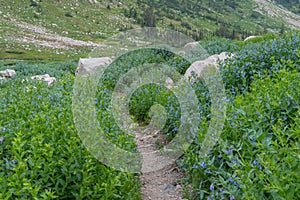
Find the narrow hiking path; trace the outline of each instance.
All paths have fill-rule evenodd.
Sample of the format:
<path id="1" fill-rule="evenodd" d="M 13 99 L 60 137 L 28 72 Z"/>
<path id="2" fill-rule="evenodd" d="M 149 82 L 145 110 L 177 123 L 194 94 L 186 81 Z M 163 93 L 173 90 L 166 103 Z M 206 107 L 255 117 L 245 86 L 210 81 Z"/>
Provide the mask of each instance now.
<path id="1" fill-rule="evenodd" d="M 142 196 L 142 200 L 183 200 L 182 193 L 182 187 L 179 180 L 183 177 L 183 174 L 177 166 L 175 161 L 170 160 L 166 157 L 164 157 L 159 154 L 159 150 L 157 146 L 158 140 L 160 144 L 165 144 L 165 139 L 162 134 L 158 131 L 153 131 L 145 130 L 141 133 L 149 133 L 147 134 L 139 134 L 136 138 L 138 150 L 142 154 L 143 158 L 142 170 L 141 179 L 142 186 L 141 190 Z"/>

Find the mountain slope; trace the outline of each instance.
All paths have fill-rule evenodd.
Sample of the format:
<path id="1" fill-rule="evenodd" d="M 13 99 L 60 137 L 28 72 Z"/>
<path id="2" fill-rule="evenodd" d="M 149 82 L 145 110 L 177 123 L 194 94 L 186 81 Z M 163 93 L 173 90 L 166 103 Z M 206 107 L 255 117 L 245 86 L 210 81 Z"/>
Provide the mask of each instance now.
<path id="1" fill-rule="evenodd" d="M 283 6 L 289 10 L 297 14 L 300 14 L 300 0 L 273 0 L 277 3 Z"/>
<path id="2" fill-rule="evenodd" d="M 280 32 L 284 25 L 284 30 L 295 29 L 299 29 L 300 16 L 289 11 L 283 7 L 279 7 L 270 1 L 254 0 L 247 1 L 241 0 L 204 0 L 200 1 L 194 0 L 168 0 L 164 1 L 156 0 L 68 0 L 50 0 L 44 1 L 32 0 L 28 1 L 18 0 L 8 2 L 0 0 L 0 24 L 2 30 L 0 36 L 0 58 L 37 59 L 47 59 L 48 55 L 53 56 L 49 59 L 64 59 L 67 55 L 70 58 L 76 58 L 86 55 L 91 48 L 112 35 L 121 31 L 131 29 L 137 27 L 150 25 L 177 30 L 191 36 L 196 40 L 215 35 L 220 36 L 237 39 L 242 39 L 250 35 L 256 35 L 267 32 Z M 42 56 L 39 52 L 43 52 Z"/>

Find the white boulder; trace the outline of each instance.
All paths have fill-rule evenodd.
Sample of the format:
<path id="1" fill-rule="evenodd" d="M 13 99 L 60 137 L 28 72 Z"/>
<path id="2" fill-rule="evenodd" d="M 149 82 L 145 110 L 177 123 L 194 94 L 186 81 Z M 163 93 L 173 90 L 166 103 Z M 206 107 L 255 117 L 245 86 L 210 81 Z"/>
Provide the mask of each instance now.
<path id="1" fill-rule="evenodd" d="M 57 81 L 55 77 L 51 77 L 47 78 L 44 78 L 44 81 L 48 84 L 46 85 L 51 86 Z"/>
<path id="2" fill-rule="evenodd" d="M 42 80 L 46 78 L 50 78 L 50 75 L 49 74 L 45 74 L 43 75 L 36 75 L 31 77 L 31 79 Z"/>
<path id="3" fill-rule="evenodd" d="M 16 74 L 15 70 L 9 69 L 5 69 L 7 70 L 0 71 L 0 75 L 1 77 L 10 78 L 15 75 L 16 75 Z"/>
<path id="4" fill-rule="evenodd" d="M 76 75 L 89 75 L 96 71 L 96 68 L 101 67 L 107 66 L 108 65 L 112 62 L 111 58 L 107 57 L 102 57 L 98 58 L 88 58 L 86 59 L 80 58 L 77 69 L 76 70 Z"/>
<path id="5" fill-rule="evenodd" d="M 250 36 L 244 39 L 244 41 L 245 41 L 259 37 L 257 36 Z"/>
<path id="6" fill-rule="evenodd" d="M 45 75 L 40 75 L 32 76 L 31 79 L 42 80 L 46 82 L 48 86 L 51 86 L 57 81 L 55 77 L 51 77 L 47 74 L 43 74 Z"/>
<path id="7" fill-rule="evenodd" d="M 197 76 L 198 78 L 202 78 L 202 74 L 203 70 L 207 68 L 208 66 L 212 65 L 218 69 L 218 63 L 219 61 L 222 62 L 228 58 L 231 58 L 232 56 L 233 55 L 228 55 L 228 53 L 224 52 L 220 53 L 222 54 L 218 54 L 212 55 L 204 60 L 194 62 L 186 71 L 184 76 L 188 79 L 189 77 L 192 82 L 195 80 L 192 77 L 192 72 L 194 72 Z"/>

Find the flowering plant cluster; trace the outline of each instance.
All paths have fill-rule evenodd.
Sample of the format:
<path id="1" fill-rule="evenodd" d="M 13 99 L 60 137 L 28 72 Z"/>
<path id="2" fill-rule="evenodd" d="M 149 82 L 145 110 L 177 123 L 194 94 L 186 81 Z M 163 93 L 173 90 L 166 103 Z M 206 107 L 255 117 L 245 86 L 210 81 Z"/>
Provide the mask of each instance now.
<path id="1" fill-rule="evenodd" d="M 200 125 L 199 135 L 187 154 L 178 162 L 188 175 L 187 181 L 192 187 L 192 192 L 187 192 L 191 198 L 210 199 L 296 199 L 300 196 L 299 189 L 300 185 L 299 178 L 300 165 L 299 158 L 299 142 L 300 136 L 299 132 L 300 74 L 300 33 L 287 34 L 282 38 L 265 42 L 247 45 L 243 50 L 235 53 L 234 59 L 226 61 L 221 67 L 221 72 L 228 96 L 228 105 L 225 123 L 221 137 L 207 158 L 203 158 L 197 154 L 201 147 L 201 142 L 209 124 L 210 112 L 206 112 Z M 198 82 L 194 87 L 197 88 L 202 83 Z"/>

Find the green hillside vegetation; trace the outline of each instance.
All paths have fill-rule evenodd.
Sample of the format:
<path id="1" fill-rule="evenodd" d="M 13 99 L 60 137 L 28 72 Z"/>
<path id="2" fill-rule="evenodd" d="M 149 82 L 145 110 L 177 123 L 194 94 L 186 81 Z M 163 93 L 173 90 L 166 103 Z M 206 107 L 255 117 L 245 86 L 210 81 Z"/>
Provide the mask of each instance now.
<path id="1" fill-rule="evenodd" d="M 66 49 L 61 47 L 50 47 L 44 43 L 49 43 L 53 44 L 55 39 L 43 36 L 46 34 L 40 32 L 43 26 L 46 33 L 88 42 L 100 43 L 109 37 L 121 31 L 143 26 L 154 26 L 176 30 L 186 34 L 197 40 L 213 36 L 217 36 L 240 40 L 250 35 L 259 35 L 268 32 L 280 33 L 289 30 L 289 26 L 284 24 L 281 18 L 273 18 L 265 16 L 254 10 L 258 6 L 252 1 L 245 1 L 239 0 L 231 1 L 217 0 L 211 1 L 207 0 L 199 1 L 171 0 L 165 1 L 143 0 L 137 0 L 131 1 L 127 0 L 121 1 L 113 0 L 109 1 L 99 0 L 98 3 L 90 3 L 90 1 L 76 1 L 54 0 L 44 1 L 32 0 L 28 1 L 17 0 L 8 2 L 0 1 L 0 22 L 3 29 L 0 36 L 0 59 L 18 59 L 51 60 L 76 59 L 86 56 L 92 47 L 88 47 L 70 46 Z"/>
<path id="2" fill-rule="evenodd" d="M 176 163 L 186 177 L 178 181 L 183 188 L 184 197 L 188 199 L 248 199 L 285 199 L 289 200 L 300 199 L 300 31 L 292 29 L 284 20 L 284 14 L 271 17 L 262 14 L 267 11 L 256 10 L 257 4 L 253 1 L 231 0 L 97 0 L 14 0 L 12 1 L 0 1 L 0 70 L 13 69 L 17 74 L 13 77 L 0 80 L 0 199 L 10 200 L 19 199 L 141 199 L 141 182 L 139 173 L 127 173 L 118 171 L 98 161 L 83 144 L 74 123 L 72 109 L 73 86 L 79 58 L 87 57 L 93 48 L 117 33 L 139 27 L 161 27 L 179 31 L 199 42 L 209 55 L 225 52 L 233 53 L 233 58 L 220 63 L 219 72 L 222 78 L 227 98 L 221 99 L 228 104 L 225 123 L 222 129 L 221 137 L 206 157 L 199 156 L 202 143 L 211 121 L 211 95 L 204 80 L 199 78 L 191 85 L 199 101 L 199 110 L 201 118 L 198 125 L 198 134 L 186 153 Z M 111 104 L 112 92 L 119 78 L 135 67 L 155 63 L 168 64 L 183 76 L 191 63 L 179 55 L 174 54 L 164 49 L 146 48 L 125 54 L 116 59 L 104 73 L 97 86 L 97 98 L 94 103 L 97 111 L 97 118 L 106 137 L 118 147 L 131 152 L 137 152 L 137 147 L 134 137 L 120 127 L 114 118 Z M 148 84 L 137 89 L 129 99 L 129 113 L 136 123 L 142 125 L 149 124 L 151 117 L 150 108 L 156 104 L 163 104 L 167 118 L 165 126 L 160 130 L 168 142 L 175 137 L 181 124 L 181 110 L 180 103 L 172 91 L 160 85 Z M 300 0 L 275 0 L 274 4 L 300 15 Z M 57 81 L 51 88 L 44 82 L 29 78 L 38 74 L 47 74 L 56 77 Z M 244 42 L 243 39 L 251 35 L 260 35 Z M 164 146 L 159 141 L 156 146 Z"/>
<path id="3" fill-rule="evenodd" d="M 228 109 L 226 122 L 220 139 L 206 159 L 199 159 L 198 152 L 210 120 L 210 107 L 209 94 L 204 82 L 199 79 L 192 85 L 199 99 L 202 119 L 199 125 L 198 136 L 186 154 L 177 162 L 186 175 L 185 184 L 186 196 L 190 199 L 255 199 L 259 198 L 270 199 L 299 199 L 300 176 L 299 149 L 300 130 L 299 111 L 300 33 L 296 32 L 272 39 L 268 36 L 261 40 L 244 44 L 223 39 L 206 40 L 201 44 L 212 53 L 228 50 L 235 53 L 234 59 L 226 62 L 220 67 L 227 94 Z M 17 76 L 0 82 L 1 93 L 0 122 L 0 164 L 3 168 L 0 172 L 0 199 L 9 199 L 140 199 L 139 175 L 118 172 L 98 162 L 83 146 L 75 128 L 71 108 L 72 89 L 77 62 L 58 62 L 42 63 L 18 61 L 1 61 L 0 70 L 10 68 L 17 71 Z M 123 60 L 121 65 L 115 63 L 115 70 L 108 70 L 98 91 L 100 101 L 96 102 L 99 119 L 104 126 L 105 133 L 110 137 L 112 142 L 130 151 L 135 151 L 135 144 L 132 137 L 123 132 L 114 121 L 108 104 L 111 97 L 111 90 L 119 76 L 134 66 Z M 178 130 L 180 115 L 176 114 L 179 105 L 171 92 L 160 89 L 159 95 L 156 87 L 149 85 L 136 91 L 136 98 L 132 98 L 130 104 L 131 114 L 140 120 L 148 121 L 148 108 L 156 102 L 167 103 L 168 119 L 164 131 L 172 137 Z M 30 75 L 45 74 L 56 77 L 59 81 L 49 88 L 45 83 L 29 79 Z M 181 60 L 172 61 L 175 57 L 164 56 L 162 51 L 161 62 L 165 59 L 182 74 L 187 67 Z M 144 98 L 144 104 L 136 103 L 137 98 Z M 135 61 L 143 63 L 151 61 L 140 59 Z M 140 50 L 143 57 L 148 55 L 146 51 Z"/>
<path id="4" fill-rule="evenodd" d="M 276 0 L 274 1 L 281 5 L 287 8 L 293 12 L 297 14 L 300 14 L 300 1 L 298 0 Z"/>

